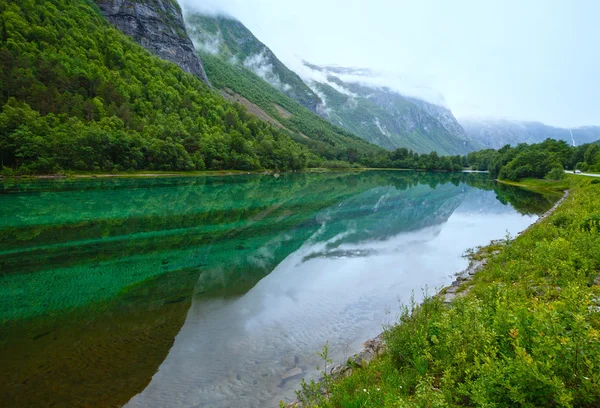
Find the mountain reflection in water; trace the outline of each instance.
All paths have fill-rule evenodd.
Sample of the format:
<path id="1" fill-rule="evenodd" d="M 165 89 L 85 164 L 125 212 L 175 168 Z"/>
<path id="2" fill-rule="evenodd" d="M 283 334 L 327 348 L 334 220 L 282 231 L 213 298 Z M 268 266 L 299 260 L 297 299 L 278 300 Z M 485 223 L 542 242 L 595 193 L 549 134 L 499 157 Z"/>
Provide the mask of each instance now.
<path id="1" fill-rule="evenodd" d="M 464 267 L 463 250 L 522 230 L 535 219 L 534 215 L 552 206 L 552 200 L 510 187 L 498 187 L 481 175 L 384 172 L 285 175 L 279 179 L 257 176 L 39 182 L 2 185 L 0 213 L 0 312 L 1 404 L 14 406 L 67 405 L 117 406 L 128 402 L 132 406 L 186 406 L 250 407 L 275 406 L 280 398 L 291 398 L 301 376 L 282 381 L 282 374 L 296 365 L 311 379 L 319 362 L 315 353 L 328 341 L 337 360 L 355 352 L 363 341 L 381 331 L 382 323 L 393 321 L 398 303 L 426 286 L 433 288 L 449 283 L 451 274 Z"/>

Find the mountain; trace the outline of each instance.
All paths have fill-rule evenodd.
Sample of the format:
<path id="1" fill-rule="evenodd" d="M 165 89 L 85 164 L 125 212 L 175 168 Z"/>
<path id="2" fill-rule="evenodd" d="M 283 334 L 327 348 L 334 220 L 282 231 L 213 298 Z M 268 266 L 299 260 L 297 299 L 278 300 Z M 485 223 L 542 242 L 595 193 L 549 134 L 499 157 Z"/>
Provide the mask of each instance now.
<path id="1" fill-rule="evenodd" d="M 197 73 L 191 75 L 175 64 L 155 56 L 109 22 L 95 3 L 66 0 L 0 0 L 0 171 L 6 174 L 37 173 L 58 173 L 66 170 L 115 172 L 131 170 L 274 169 L 300 169 L 326 160 L 316 148 L 307 149 L 291 139 L 289 132 L 258 119 L 239 104 L 230 102 L 200 79 Z M 185 43 L 184 31 L 180 31 L 181 41 L 174 41 L 171 35 L 163 35 L 165 21 L 180 21 L 180 12 L 171 0 L 144 1 L 102 4 L 112 10 L 125 9 L 135 17 L 138 31 L 149 37 L 137 38 L 140 43 L 156 41 L 155 48 L 173 46 L 173 55 L 178 56 L 177 45 Z M 323 134 L 324 144 L 331 146 L 336 143 Z M 350 147 L 339 141 L 340 150 Z M 150 9 L 158 14 L 153 18 Z"/>
<path id="2" fill-rule="evenodd" d="M 321 102 L 319 98 L 302 80 L 299 76 L 284 65 L 267 46 L 262 43 L 238 20 L 222 16 L 207 16 L 194 12 L 186 14 L 188 31 L 193 42 L 202 51 L 219 56 L 235 64 L 244 66 L 262 78 L 274 87 L 310 110 L 317 113 Z"/>
<path id="3" fill-rule="evenodd" d="M 238 62 L 230 52 L 215 52 L 217 47 L 207 39 L 211 37 L 201 35 L 210 24 L 206 21 L 214 19 L 215 23 L 237 27 L 239 23 L 234 23 L 223 17 L 208 17 L 192 13 L 185 16 L 187 28 L 204 63 L 210 81 L 215 88 L 220 90 L 223 95 L 230 100 L 245 105 L 249 112 L 287 133 L 297 142 L 308 147 L 312 151 L 329 160 L 342 160 L 354 162 L 360 157 L 381 155 L 386 153 L 383 149 L 367 142 L 353 134 L 333 125 L 270 83 L 248 66 Z M 236 41 L 218 42 L 220 50 L 235 49 Z M 308 88 L 298 76 L 284 67 L 284 72 L 292 73 L 288 77 L 297 79 L 303 84 L 296 89 Z M 221 36 L 223 40 L 230 38 L 226 35 Z M 248 41 L 254 42 L 253 35 Z M 241 54 L 237 53 L 239 59 Z"/>
<path id="4" fill-rule="evenodd" d="M 402 147 L 409 148 L 420 153 L 435 151 L 443 155 L 451 155 L 464 154 L 479 148 L 478 144 L 469 139 L 449 109 L 417 98 L 405 96 L 387 87 L 371 85 L 369 80 L 375 74 L 366 69 L 326 67 L 305 63 L 306 67 L 319 74 L 320 79 L 307 79 L 310 86 L 322 98 L 325 114 L 329 120 L 354 133 L 366 140 L 390 150 Z"/>
<path id="5" fill-rule="evenodd" d="M 498 149 L 508 144 L 514 146 L 520 143 L 525 143 L 532 144 L 541 142 L 548 138 L 565 141 L 572 145 L 580 145 L 593 142 L 600 139 L 600 127 L 596 127 L 592 126 L 567 129 L 554 127 L 538 122 L 527 122 L 496 119 L 487 120 L 481 119 L 461 119 L 460 122 L 470 138 L 486 148 Z"/>
<path id="6" fill-rule="evenodd" d="M 229 17 L 204 15 L 191 11 L 185 17 L 188 32 L 206 65 L 210 59 L 214 65 L 225 62 L 239 71 L 243 68 L 248 69 L 278 90 L 312 111 L 324 117 L 331 123 L 369 142 L 389 150 L 405 147 L 420 153 L 435 151 L 443 155 L 463 154 L 478 149 L 478 145 L 469 140 L 458 122 L 447 108 L 421 100 L 404 96 L 385 87 L 371 87 L 361 84 L 342 81 L 339 74 L 370 75 L 369 70 L 351 69 L 336 67 L 322 67 L 306 64 L 309 69 L 317 72 L 327 80 L 317 81 L 310 78 L 302 78 L 288 68 L 239 21 Z M 268 103 L 264 101 L 265 96 L 251 98 L 238 88 L 237 93 L 269 111 Z M 231 88 L 226 80 L 213 79 L 220 83 L 220 89 Z M 268 93 L 272 92 L 263 87 L 263 92 Z M 212 76 L 219 75 L 213 71 Z"/>
<path id="7" fill-rule="evenodd" d="M 128 0 L 95 0 L 98 6 L 108 21 L 113 24 L 125 34 L 131 37 L 138 43 L 159 57 L 175 63 L 185 71 L 194 74 L 208 84 L 207 77 L 202 62 L 196 53 L 193 45 L 187 34 L 183 20 L 181 9 L 176 0 L 146 0 L 142 1 Z"/>

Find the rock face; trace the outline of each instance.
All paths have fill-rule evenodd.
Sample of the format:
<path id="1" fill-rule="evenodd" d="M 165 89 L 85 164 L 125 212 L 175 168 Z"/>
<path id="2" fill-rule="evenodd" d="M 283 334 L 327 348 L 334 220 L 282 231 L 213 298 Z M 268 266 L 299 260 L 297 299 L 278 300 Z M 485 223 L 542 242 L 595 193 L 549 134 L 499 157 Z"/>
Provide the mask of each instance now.
<path id="1" fill-rule="evenodd" d="M 469 139 L 465 131 L 453 114 L 450 109 L 442 106 L 433 104 L 416 98 L 407 98 L 414 103 L 435 119 L 449 132 L 453 135 L 463 140 L 467 143 Z"/>
<path id="2" fill-rule="evenodd" d="M 194 74 L 206 83 L 209 84 L 203 65 L 186 31 L 180 7 L 175 0 L 95 0 L 98 6 L 108 21 L 145 48 L 157 56 L 164 59 L 175 63 L 185 71 Z"/>
<path id="3" fill-rule="evenodd" d="M 389 79 L 367 69 L 320 66 L 304 62 L 308 71 L 312 70 L 313 74 L 307 75 L 305 79 L 322 100 L 324 115 L 330 122 L 357 135 L 367 141 L 389 150 L 404 147 L 420 153 L 436 151 L 441 155 L 465 154 L 479 149 L 479 145 L 469 138 L 450 110 L 442 106 L 402 94 L 384 85 Z M 316 80 L 309 77 L 320 78 Z"/>

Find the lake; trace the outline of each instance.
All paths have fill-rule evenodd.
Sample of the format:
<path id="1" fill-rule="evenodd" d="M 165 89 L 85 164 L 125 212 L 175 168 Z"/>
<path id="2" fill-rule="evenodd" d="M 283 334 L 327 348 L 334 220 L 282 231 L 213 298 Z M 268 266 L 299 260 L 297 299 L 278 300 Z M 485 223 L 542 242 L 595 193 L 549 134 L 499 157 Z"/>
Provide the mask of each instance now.
<path id="1" fill-rule="evenodd" d="M 340 362 L 359 350 L 364 341 L 381 333 L 383 325 L 395 322 L 400 305 L 414 295 L 417 300 L 452 282 L 453 275 L 466 267 L 465 250 L 522 231 L 553 205 L 554 199 L 490 181 L 487 175 L 373 171 L 367 172 L 286 174 L 278 178 L 266 175 L 15 181 L 0 182 L 0 406 L 28 407 L 61 406 L 196 407 L 276 407 L 280 399 L 291 401 L 302 377 L 317 378 L 317 366 L 322 363 L 316 353 L 328 342 L 333 359 Z M 296 367 L 303 373 L 284 380 L 282 376 Z"/>

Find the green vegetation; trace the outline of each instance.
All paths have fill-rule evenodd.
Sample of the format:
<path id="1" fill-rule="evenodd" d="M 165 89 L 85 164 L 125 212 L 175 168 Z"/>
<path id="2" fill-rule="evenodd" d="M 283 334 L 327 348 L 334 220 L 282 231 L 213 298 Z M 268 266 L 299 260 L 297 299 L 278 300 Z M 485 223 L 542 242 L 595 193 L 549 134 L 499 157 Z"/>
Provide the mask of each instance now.
<path id="1" fill-rule="evenodd" d="M 205 44 L 225 60 L 246 65 L 256 72 L 261 72 L 263 77 L 273 86 L 312 111 L 316 111 L 320 99 L 302 80 L 297 74 L 289 69 L 238 20 L 222 16 L 207 16 L 195 13 L 186 14 L 186 23 L 191 38 L 198 44 Z"/>
<path id="2" fill-rule="evenodd" d="M 467 164 L 464 156 L 440 156 L 434 151 L 428 154 L 419 154 L 409 149 L 403 148 L 398 148 L 391 152 L 386 156 L 380 156 L 375 163 L 372 163 L 373 167 L 401 168 L 407 169 L 428 170 L 461 171 Z"/>
<path id="3" fill-rule="evenodd" d="M 246 169 L 270 168 L 299 169 L 317 160 L 315 155 L 291 140 L 286 134 L 248 114 L 242 106 L 229 103 L 194 76 L 185 73 L 175 65 L 155 57 L 107 23 L 95 5 L 87 1 L 75 3 L 64 0 L 25 1 L 19 2 L 0 0 L 0 106 L 0 165 L 4 173 L 54 173 L 69 169 L 83 171 L 116 171 L 142 169 L 161 170 Z"/>
<path id="4" fill-rule="evenodd" d="M 574 169 L 600 171 L 600 146 L 593 144 L 586 144 L 572 148 L 566 142 L 548 139 L 541 143 L 532 145 L 520 144 L 515 147 L 505 146 L 498 150 L 487 149 L 468 154 L 466 160 L 475 170 L 486 170 L 490 172 L 491 177 L 506 180 L 516 181 L 526 178 L 546 178 L 554 180 L 562 180 L 564 176 L 564 169 Z"/>
<path id="5" fill-rule="evenodd" d="M 20 2 L 0 1 L 0 172 L 5 175 L 61 173 L 67 171 L 87 172 L 240 170 L 250 171 L 264 169 L 297 170 L 309 167 L 351 168 L 362 167 L 457 171 L 470 164 L 477 169 L 490 170 L 492 176 L 512 180 L 528 177 L 560 178 L 559 168 L 575 168 L 587 171 L 600 171 L 600 147 L 595 144 L 572 148 L 562 142 L 547 141 L 539 145 L 510 147 L 473 153 L 466 157 L 416 153 L 404 148 L 388 152 L 330 124 L 241 65 L 231 65 L 221 57 L 203 54 L 208 75 L 215 86 L 227 92 L 242 95 L 265 112 L 271 120 L 267 123 L 250 114 L 242 104 L 229 102 L 192 75 L 187 74 L 173 64 L 155 57 L 107 23 L 95 5 L 90 2 L 73 3 L 65 0 L 27 0 Z M 228 53 L 248 55 L 254 50 L 244 48 L 229 49 Z M 233 29 L 226 30 L 232 37 L 230 43 L 243 34 Z"/>
<path id="6" fill-rule="evenodd" d="M 386 153 L 383 149 L 370 144 L 351 134 L 334 126 L 273 87 L 263 79 L 241 65 L 233 65 L 219 57 L 205 53 L 201 53 L 207 74 L 212 84 L 217 88 L 231 91 L 242 96 L 265 111 L 272 118 L 285 127 L 297 141 L 304 144 L 321 156 L 329 160 L 355 161 L 366 156 Z M 358 157 L 348 157 L 348 148 L 357 152 Z"/>
<path id="7" fill-rule="evenodd" d="M 560 198 L 569 187 L 569 182 L 565 174 L 561 180 L 553 180 L 548 178 L 542 179 L 525 178 L 517 182 L 503 180 L 499 180 L 500 186 L 505 185 L 517 186 L 523 189 L 542 194 L 546 196 L 552 196 L 556 199 Z"/>
<path id="8" fill-rule="evenodd" d="M 362 242 L 432 225 L 450 215 L 469 186 L 490 190 L 500 187 L 483 175 L 466 173 L 358 171 L 354 172 L 292 173 L 274 176 L 115 178 L 41 180 L 5 179 L 0 182 L 0 352 L 0 406 L 36 407 L 43 406 L 121 406 L 146 386 L 166 356 L 185 319 L 191 299 L 233 297 L 246 293 L 319 230 L 321 243 L 345 233 L 345 242 Z M 370 211 L 383 194 L 392 205 Z"/>
<path id="9" fill-rule="evenodd" d="M 201 56 L 210 81 L 215 87 L 241 95 L 262 109 L 273 119 L 290 132 L 290 136 L 328 161 L 319 163 L 325 167 L 342 168 L 355 164 L 375 168 L 394 168 L 455 171 L 462 170 L 465 160 L 462 156 L 440 156 L 435 152 L 428 154 L 419 154 L 408 149 L 402 148 L 388 152 L 332 125 L 328 122 L 302 106 L 297 102 L 274 88 L 265 81 L 243 66 L 231 64 L 219 56 L 202 53 Z"/>
<path id="10" fill-rule="evenodd" d="M 475 276 L 472 288 L 467 295 L 454 301 L 451 307 L 445 306 L 439 297 L 428 298 L 420 307 L 413 302 L 402 309 L 398 324 L 386 330 L 385 336 L 388 348 L 384 355 L 363 368 L 355 368 L 352 375 L 341 380 L 327 383 L 329 398 L 325 399 L 308 386 L 298 394 L 309 406 L 330 407 L 379 407 L 524 406 L 597 407 L 600 396 L 600 289 L 598 284 L 600 243 L 599 232 L 600 185 L 587 179 L 571 176 L 567 179 L 572 192 L 566 202 L 550 217 L 507 244 L 499 254 L 492 255 L 487 266 Z"/>
<path id="11" fill-rule="evenodd" d="M 321 72 L 323 78 L 328 77 L 326 82 L 311 81 L 308 86 L 297 74 L 289 69 L 239 21 L 228 17 L 203 15 L 192 12 L 186 15 L 186 26 L 197 48 L 208 55 L 201 56 L 205 62 L 215 58 L 220 61 L 209 61 L 212 68 L 210 74 L 222 89 L 231 87 L 237 93 L 247 98 L 271 114 L 277 116 L 273 104 L 283 107 L 280 95 L 271 95 L 276 89 L 312 112 L 323 116 L 332 126 L 334 133 L 356 135 L 366 141 L 390 150 L 404 146 L 420 153 L 436 151 L 441 155 L 463 154 L 478 148 L 477 144 L 459 135 L 460 127 L 449 111 L 441 113 L 444 109 L 401 95 L 390 90 L 363 86 L 356 83 L 345 83 L 336 75 L 346 69 L 332 70 L 305 63 L 309 69 Z M 297 126 L 315 125 L 318 118 L 286 108 L 300 123 L 293 123 L 289 129 L 313 137 L 309 130 L 300 130 Z M 270 84 L 258 85 L 259 91 L 254 84 L 241 83 L 252 79 L 245 77 L 244 67 Z M 455 132 L 446 127 L 448 122 L 439 119 L 440 114 L 450 116 L 445 118 L 456 126 Z M 226 66 L 215 67 L 220 62 Z"/>
<path id="12" fill-rule="evenodd" d="M 228 88 L 247 96 L 281 124 L 268 124 L 249 114 L 243 105 L 228 102 L 192 75 L 185 73 L 175 65 L 153 56 L 122 33 L 108 24 L 95 5 L 89 2 L 74 3 L 63 0 L 12 2 L 0 0 L 0 68 L 0 171 L 5 175 L 59 173 L 70 170 L 81 172 L 164 171 L 188 171 L 233 169 L 244 170 L 270 169 L 293 170 L 324 165 L 339 168 L 357 166 L 396 167 L 387 152 L 329 124 L 246 69 L 225 64 L 215 57 L 206 56 L 207 72 L 218 88 Z M 423 158 L 420 168 L 436 169 L 437 157 L 427 164 Z M 439 169 L 459 168 L 440 160 Z"/>

